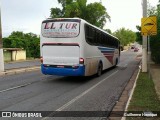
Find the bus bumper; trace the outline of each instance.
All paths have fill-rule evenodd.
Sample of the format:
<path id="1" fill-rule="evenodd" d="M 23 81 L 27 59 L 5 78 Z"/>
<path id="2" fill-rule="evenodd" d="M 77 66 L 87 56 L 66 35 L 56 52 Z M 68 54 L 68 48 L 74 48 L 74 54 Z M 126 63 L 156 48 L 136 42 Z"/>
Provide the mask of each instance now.
<path id="1" fill-rule="evenodd" d="M 49 67 L 45 67 L 42 63 L 41 66 L 41 72 L 46 75 L 52 75 L 67 76 L 84 76 L 85 74 L 85 66 L 80 66 L 76 69 L 68 68 L 61 68 Z"/>

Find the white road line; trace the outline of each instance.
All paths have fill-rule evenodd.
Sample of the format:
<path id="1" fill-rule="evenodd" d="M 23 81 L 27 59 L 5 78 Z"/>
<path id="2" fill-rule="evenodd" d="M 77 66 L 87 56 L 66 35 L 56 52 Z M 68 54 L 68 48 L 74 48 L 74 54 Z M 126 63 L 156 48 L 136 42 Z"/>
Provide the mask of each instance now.
<path id="1" fill-rule="evenodd" d="M 0 91 L 0 93 L 1 93 L 15 89 L 27 86 L 28 85 L 33 84 L 31 83 L 28 83 L 21 85 L 10 88 L 3 90 Z"/>
<path id="2" fill-rule="evenodd" d="M 96 84 L 90 88 L 79 95 L 64 105 L 56 110 L 57 111 L 61 111 L 66 108 L 77 100 L 82 97 L 96 87 L 110 77 L 118 72 L 118 69 L 117 71 L 113 73 L 106 78 Z"/>
<path id="3" fill-rule="evenodd" d="M 65 104 L 61 107 L 56 110 L 57 111 L 62 111 L 63 110 L 72 104 L 79 99 L 85 95 L 93 89 L 106 80 L 110 77 L 117 73 L 119 70 L 115 71 L 115 72 L 111 74 L 107 77 L 93 86 L 82 93 L 67 103 Z M 41 120 L 46 120 L 49 118 L 47 117 L 46 117 Z M 53 114 L 51 112 L 51 114 L 49 116 Z"/>

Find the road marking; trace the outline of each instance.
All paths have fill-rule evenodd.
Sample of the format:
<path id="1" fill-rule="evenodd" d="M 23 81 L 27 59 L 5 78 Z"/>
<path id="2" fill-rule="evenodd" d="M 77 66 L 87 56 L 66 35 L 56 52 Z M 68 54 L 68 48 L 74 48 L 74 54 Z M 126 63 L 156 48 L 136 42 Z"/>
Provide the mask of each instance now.
<path id="1" fill-rule="evenodd" d="M 93 86 L 82 93 L 76 97 L 72 99 L 72 100 L 65 104 L 61 107 L 56 110 L 57 111 L 61 111 L 69 106 L 82 97 L 92 90 L 100 84 L 106 80 L 110 77 L 117 73 L 119 70 L 116 71 L 108 76 L 109 77 L 104 78 L 104 79 Z M 44 118 L 40 120 L 46 120 L 49 118 L 47 117 Z M 54 112 L 49 115 L 50 117 L 53 113 L 54 116 Z"/>
<path id="2" fill-rule="evenodd" d="M 33 84 L 31 83 L 28 83 L 21 85 L 10 88 L 3 90 L 0 91 L 0 93 L 1 93 L 15 89 L 27 86 L 28 85 Z"/>
<path id="3" fill-rule="evenodd" d="M 118 72 L 118 69 L 117 71 L 113 73 L 106 78 L 96 84 L 90 88 L 79 95 L 64 105 L 56 110 L 57 111 L 61 111 L 73 103 L 77 100 L 82 97 L 96 87 L 110 77 Z"/>

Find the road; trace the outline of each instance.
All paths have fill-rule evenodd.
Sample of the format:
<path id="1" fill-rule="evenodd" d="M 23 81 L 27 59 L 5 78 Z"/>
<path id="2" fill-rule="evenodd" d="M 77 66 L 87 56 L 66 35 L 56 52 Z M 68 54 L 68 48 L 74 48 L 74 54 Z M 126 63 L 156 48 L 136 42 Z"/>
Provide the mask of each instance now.
<path id="1" fill-rule="evenodd" d="M 124 88 L 134 72 L 138 67 L 140 59 L 135 59 L 138 53 L 129 51 L 121 53 L 121 61 L 116 68 L 109 69 L 105 71 L 100 77 L 90 76 L 92 77 L 61 77 L 57 76 L 43 75 L 40 71 L 36 71 L 28 72 L 22 74 L 2 76 L 0 78 L 0 111 L 84 111 L 111 111 L 116 102 L 119 98 Z M 88 120 L 101 120 L 102 117 L 97 117 L 91 118 L 93 117 L 86 118 L 82 118 Z M 56 116 L 56 120 L 62 119 L 67 120 L 72 119 L 69 117 L 65 118 L 57 117 Z M 48 118 L 36 118 L 39 120 L 48 120 Z M 72 120 L 82 119 L 81 118 L 73 117 Z"/>
<path id="2" fill-rule="evenodd" d="M 5 63 L 4 66 L 5 70 L 11 69 L 22 68 L 31 67 L 36 66 L 40 66 L 40 64 L 41 64 L 39 59 L 35 60 L 31 60 L 25 61 L 13 62 Z"/>

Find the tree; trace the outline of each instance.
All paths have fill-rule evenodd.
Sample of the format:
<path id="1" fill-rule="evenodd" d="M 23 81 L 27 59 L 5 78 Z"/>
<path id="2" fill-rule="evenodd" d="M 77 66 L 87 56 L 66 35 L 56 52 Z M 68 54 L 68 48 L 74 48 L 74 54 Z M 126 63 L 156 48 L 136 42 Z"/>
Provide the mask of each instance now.
<path id="1" fill-rule="evenodd" d="M 142 39 L 141 30 L 141 26 L 139 26 L 137 25 L 136 27 L 138 31 L 136 33 L 136 42 L 138 42 L 141 46 L 142 44 Z"/>
<path id="2" fill-rule="evenodd" d="M 124 28 L 122 28 L 118 30 L 113 33 L 120 41 L 122 46 L 126 46 L 127 44 L 132 43 L 136 40 L 136 36 L 135 32 L 132 31 L 128 29 L 127 30 Z"/>
<path id="3" fill-rule="evenodd" d="M 151 53 L 151 57 L 154 62 L 158 64 L 160 64 L 160 39 L 158 35 L 150 37 L 150 41 Z M 160 31 L 158 31 L 158 34 L 160 34 Z"/>
<path id="4" fill-rule="evenodd" d="M 153 36 L 150 36 L 150 41 L 151 53 L 151 57 L 154 62 L 158 64 L 160 64 L 160 37 L 159 39 L 160 32 L 160 28 L 159 30 L 160 24 L 160 6 L 158 6 L 157 11 L 156 15 L 157 13 L 157 35 Z M 153 15 L 155 15 L 154 13 Z"/>
<path id="5" fill-rule="evenodd" d="M 156 15 L 157 16 L 158 12 L 157 14 L 157 10 L 156 7 L 150 5 L 150 3 L 148 3 L 147 9 L 148 7 L 147 12 L 147 16 L 152 16 Z"/>
<path id="6" fill-rule="evenodd" d="M 50 17 L 55 18 L 59 18 L 63 16 L 63 13 L 61 9 L 57 8 L 51 8 L 51 13 Z"/>
<path id="7" fill-rule="evenodd" d="M 103 29 L 110 34 L 112 34 L 112 31 L 109 29 Z"/>
<path id="8" fill-rule="evenodd" d="M 106 20 L 107 17 L 110 21 L 110 16 L 109 16 L 107 12 L 106 14 L 106 10 L 105 7 L 100 4 L 101 3 L 96 2 L 94 3 L 92 3 L 87 6 L 88 20 L 86 20 L 92 24 L 94 24 L 94 25 L 99 27 L 102 28 L 103 28 L 103 27 L 107 21 Z"/>
<path id="9" fill-rule="evenodd" d="M 51 12 L 50 16 L 53 18 L 69 18 L 78 17 L 83 19 L 94 25 L 96 25 L 98 27 L 103 28 L 103 27 L 107 21 L 107 19 L 110 20 L 110 16 L 109 15 L 106 11 L 106 8 L 100 3 L 99 2 L 91 3 L 87 5 L 87 0 L 58 0 L 58 2 L 62 5 L 62 9 L 58 8 L 51 8 Z"/>
<path id="10" fill-rule="evenodd" d="M 160 44 L 160 38 L 159 37 L 160 31 L 159 27 L 160 29 L 160 7 L 159 5 L 156 10 L 156 7 L 154 7 L 149 4 L 147 12 L 148 17 L 149 16 L 155 16 L 156 14 L 157 18 L 157 29 L 158 27 L 157 31 L 157 35 L 153 36 L 150 36 L 150 43 L 151 53 L 151 57 L 154 62 L 158 64 L 160 64 L 160 46 L 159 48 Z"/>
<path id="11" fill-rule="evenodd" d="M 16 31 L 12 32 L 10 36 L 6 38 L 3 38 L 3 44 L 5 48 L 21 48 L 26 50 L 26 56 L 28 57 L 32 57 L 36 58 L 40 57 L 40 41 L 39 36 L 38 38 L 35 34 L 31 33 L 27 33 L 25 34 L 22 32 L 17 31 L 15 32 Z"/>

